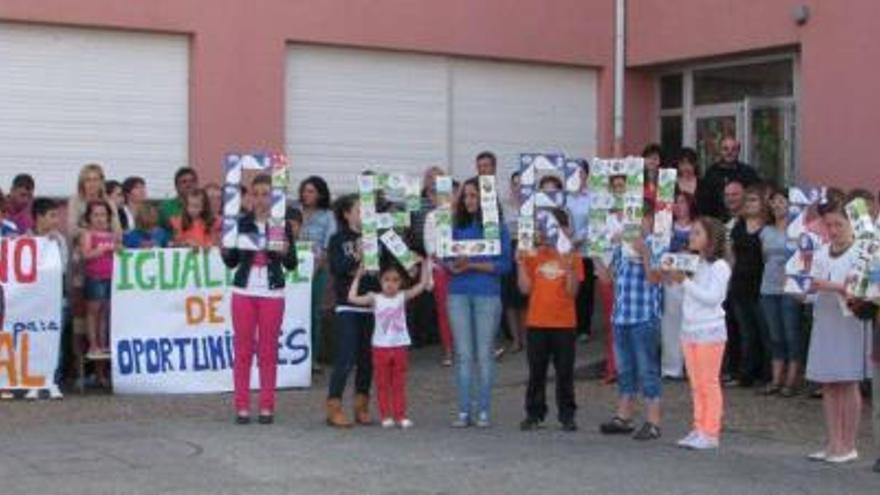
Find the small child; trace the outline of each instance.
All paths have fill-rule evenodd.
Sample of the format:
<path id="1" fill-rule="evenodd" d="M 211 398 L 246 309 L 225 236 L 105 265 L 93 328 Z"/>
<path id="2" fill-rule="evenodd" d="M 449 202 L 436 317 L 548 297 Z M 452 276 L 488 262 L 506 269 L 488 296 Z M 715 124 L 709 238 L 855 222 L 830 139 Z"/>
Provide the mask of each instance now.
<path id="1" fill-rule="evenodd" d="M 123 243 L 126 248 L 136 249 L 143 248 L 166 247 L 169 242 L 169 233 L 159 225 L 159 213 L 157 208 L 152 204 L 145 202 L 139 206 L 135 214 L 135 228 L 125 233 L 123 237 Z"/>
<path id="2" fill-rule="evenodd" d="M 195 189 L 183 196 L 183 206 L 180 216 L 173 217 L 170 221 L 174 233 L 173 238 L 173 245 L 196 248 L 209 248 L 215 245 L 218 232 L 216 218 L 211 209 L 208 197 L 203 189 Z"/>
<path id="3" fill-rule="evenodd" d="M 519 290 L 529 296 L 526 324 L 528 328 L 527 354 L 529 366 L 529 379 L 526 394 L 526 419 L 519 425 L 522 431 L 536 430 L 544 420 L 547 410 L 545 395 L 547 371 L 551 358 L 556 372 L 556 397 L 558 418 L 564 431 L 577 431 L 577 426 L 574 420 L 576 407 L 574 389 L 575 329 L 577 325 L 576 299 L 580 283 L 584 277 L 584 266 L 579 255 L 575 253 L 561 254 L 538 235 L 539 246 L 536 252 L 524 256 L 521 251 L 517 257 Z M 570 236 L 568 216 L 561 209 L 553 209 L 552 213 L 563 230 Z"/>
<path id="4" fill-rule="evenodd" d="M 723 307 L 732 270 L 725 259 L 726 247 L 726 229 L 719 220 L 709 217 L 699 217 L 693 225 L 689 240 L 689 249 L 700 256 L 700 262 L 695 273 L 690 278 L 682 272 L 672 272 L 664 275 L 667 281 L 680 285 L 683 293 L 682 312 L 681 342 L 693 400 L 693 430 L 678 442 L 679 446 L 700 450 L 718 448 L 723 408 L 723 399 L 720 381 L 720 373 L 727 337 L 725 314 Z"/>
<path id="5" fill-rule="evenodd" d="M 111 217 L 113 213 L 108 203 L 102 200 L 93 200 L 87 204 L 84 216 L 87 227 L 80 238 L 79 248 L 84 262 L 85 281 L 84 292 L 86 303 L 86 321 L 88 343 L 89 347 L 85 358 L 93 360 L 105 360 L 110 358 L 107 325 L 113 268 L 113 253 L 117 246 L 118 239 L 111 229 Z M 104 385 L 108 384 L 106 376 L 100 375 L 103 368 L 99 366 L 99 380 Z"/>
<path id="6" fill-rule="evenodd" d="M 661 394 L 660 364 L 659 360 L 660 340 L 659 320 L 661 312 L 661 289 L 658 276 L 651 268 L 651 257 L 652 249 L 648 240 L 653 229 L 653 216 L 649 205 L 646 201 L 642 226 L 642 238 L 636 239 L 631 246 L 619 245 L 615 248 L 610 268 L 614 287 L 614 301 L 612 313 L 614 352 L 617 362 L 617 377 L 619 398 L 615 417 L 600 426 L 602 434 L 629 434 L 635 431 L 633 419 L 636 396 L 640 393 L 646 403 L 647 417 L 645 422 L 632 437 L 637 440 L 651 440 L 660 438 Z M 600 278 L 609 278 L 605 267 L 600 272 Z"/>
<path id="7" fill-rule="evenodd" d="M 50 198 L 38 198 L 33 201 L 32 207 L 33 223 L 33 236 L 45 237 L 58 246 L 61 261 L 61 266 L 66 268 L 69 258 L 69 250 L 65 236 L 59 230 L 60 222 L 59 204 Z M 66 287 L 66 283 L 62 282 L 62 289 L 63 293 L 62 300 L 62 313 L 61 330 L 59 334 L 59 358 L 53 382 L 47 388 L 50 399 L 62 399 L 63 395 L 60 389 L 63 380 L 64 360 L 68 337 L 68 327 L 67 323 L 69 311 Z M 38 398 L 39 390 L 34 389 L 29 391 L 27 398 Z M 66 270 L 62 275 L 66 280 Z"/>
<path id="8" fill-rule="evenodd" d="M 414 298 L 424 291 L 429 277 L 428 271 L 430 264 L 422 259 L 419 281 L 407 290 L 401 291 L 402 280 L 404 276 L 399 266 L 391 261 L 380 273 L 381 292 L 369 292 L 359 295 L 358 290 L 363 269 L 359 268 L 349 289 L 348 298 L 350 303 L 363 306 L 371 306 L 374 312 L 375 324 L 372 340 L 372 353 L 374 380 L 376 384 L 377 401 L 383 428 L 391 428 L 396 424 L 403 429 L 411 428 L 414 424 L 406 415 L 406 375 L 408 367 L 408 351 L 411 341 L 406 322 L 405 302 Z"/>

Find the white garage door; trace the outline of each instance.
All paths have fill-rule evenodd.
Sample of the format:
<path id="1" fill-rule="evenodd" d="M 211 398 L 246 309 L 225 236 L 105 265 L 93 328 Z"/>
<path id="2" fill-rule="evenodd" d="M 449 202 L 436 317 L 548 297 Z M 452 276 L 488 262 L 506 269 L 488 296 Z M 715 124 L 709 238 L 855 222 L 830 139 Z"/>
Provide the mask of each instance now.
<path id="1" fill-rule="evenodd" d="M 22 24 L 0 23 L 0 180 L 0 186 L 5 191 L 16 173 L 26 171 L 35 175 L 39 195 L 68 196 L 74 192 L 78 170 L 84 163 L 95 162 L 103 164 L 108 177 L 121 180 L 130 175 L 144 176 L 152 195 L 158 197 L 172 192 L 174 169 L 188 163 L 188 39 L 183 36 L 150 34 Z"/>
<path id="2" fill-rule="evenodd" d="M 500 176 L 506 176 L 517 166 L 518 153 L 532 151 L 561 151 L 574 156 L 593 157 L 596 149 L 596 74 L 590 69 L 490 61 L 376 50 L 300 45 L 290 45 L 287 59 L 286 142 L 293 166 L 294 185 L 307 175 L 317 174 L 326 178 L 335 192 L 355 189 L 355 176 L 364 169 L 420 173 L 429 165 L 440 165 L 462 178 L 474 174 L 473 159 L 480 150 L 492 150 L 500 157 Z"/>
<path id="3" fill-rule="evenodd" d="M 452 112 L 453 171 L 457 177 L 475 174 L 474 161 L 475 155 L 486 148 L 497 155 L 499 163 L 498 178 L 503 181 L 502 189 L 506 190 L 509 176 L 519 165 L 519 154 L 525 152 L 562 152 L 569 156 L 587 158 L 595 157 L 597 134 L 596 122 L 597 114 L 596 79 L 594 71 L 567 67 L 478 61 L 469 59 L 453 59 Z"/>

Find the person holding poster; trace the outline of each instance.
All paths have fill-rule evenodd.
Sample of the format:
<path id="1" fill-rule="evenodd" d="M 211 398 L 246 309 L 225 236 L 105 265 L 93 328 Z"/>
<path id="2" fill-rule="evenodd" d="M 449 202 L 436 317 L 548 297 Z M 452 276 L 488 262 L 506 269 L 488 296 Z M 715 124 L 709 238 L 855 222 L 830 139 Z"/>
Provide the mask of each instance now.
<path id="1" fill-rule="evenodd" d="M 452 275 L 449 287 L 448 310 L 453 332 L 456 358 L 455 366 L 458 396 L 458 414 L 452 425 L 456 428 L 463 428 L 472 425 L 472 383 L 475 373 L 478 380 L 478 412 L 476 416 L 476 426 L 483 428 L 491 427 L 490 416 L 491 392 L 494 379 L 494 366 L 493 345 L 500 321 L 502 311 L 501 294 L 501 277 L 511 269 L 511 242 L 506 226 L 500 225 L 500 255 L 490 256 L 483 255 L 471 257 L 460 255 L 445 265 Z M 454 240 L 478 240 L 484 238 L 480 184 L 478 178 L 471 178 L 463 184 L 454 209 L 452 236 Z"/>
<path id="2" fill-rule="evenodd" d="M 845 279 L 858 254 L 851 225 L 844 211 L 843 202 L 830 199 L 818 208 L 828 233 L 830 242 L 814 255 L 812 269 L 813 282 L 811 288 L 816 295 L 813 310 L 813 326 L 807 359 L 806 378 L 822 385 L 822 395 L 827 431 L 827 441 L 825 448 L 807 456 L 812 460 L 836 464 L 850 463 L 858 459 L 856 443 L 861 415 L 862 399 L 858 383 L 869 377 L 870 333 L 867 333 L 861 321 L 846 308 L 845 300 L 846 294 Z"/>
<path id="3" fill-rule="evenodd" d="M 369 396 L 372 379 L 371 341 L 374 322 L 373 314 L 369 309 L 356 306 L 348 300 L 349 291 L 362 260 L 361 208 L 358 194 L 349 194 L 336 199 L 334 210 L 338 229 L 330 239 L 328 250 L 329 271 L 333 277 L 336 300 L 336 347 L 334 367 L 329 382 L 326 410 L 326 422 L 330 427 L 347 428 L 353 426 L 342 410 L 342 399 L 349 373 L 356 366 L 354 413 L 357 424 L 368 425 L 372 423 L 369 412 Z M 365 274 L 358 282 L 358 294 L 382 291 L 376 275 Z"/>
<path id="4" fill-rule="evenodd" d="M 529 297 L 526 321 L 528 328 L 527 354 L 529 369 L 529 376 L 525 399 L 526 407 L 526 418 L 519 424 L 522 431 L 536 430 L 544 422 L 547 411 L 545 392 L 548 367 L 552 359 L 555 373 L 557 413 L 562 431 L 577 431 L 575 419 L 576 404 L 574 388 L 575 334 L 577 323 L 577 293 L 585 274 L 584 265 L 578 253 L 572 252 L 562 254 L 539 231 L 538 236 L 539 246 L 534 252 L 517 251 L 517 278 L 519 290 Z M 562 208 L 549 210 L 567 236 L 571 236 L 569 217 Z"/>
<path id="5" fill-rule="evenodd" d="M 666 272 L 666 281 L 681 288 L 682 313 L 681 346 L 685 358 L 692 398 L 693 414 L 693 427 L 689 434 L 677 442 L 678 446 L 698 450 L 718 449 L 722 429 L 723 401 L 720 374 L 727 334 L 723 304 L 726 297 L 731 268 L 725 259 L 726 243 L 726 234 L 723 224 L 717 219 L 710 217 L 700 217 L 695 222 L 689 240 L 689 249 L 699 255 L 699 264 L 691 277 L 680 271 Z"/>
<path id="6" fill-rule="evenodd" d="M 407 373 L 409 365 L 408 347 L 412 344 L 406 320 L 406 304 L 425 290 L 429 280 L 430 264 L 423 259 L 420 266 L 420 276 L 417 283 L 402 291 L 402 286 L 407 277 L 405 269 L 394 261 L 387 262 L 380 272 L 381 291 L 358 294 L 358 286 L 363 275 L 363 265 L 360 266 L 349 289 L 348 299 L 351 303 L 368 307 L 373 311 L 375 326 L 372 337 L 372 357 L 377 399 L 382 428 L 388 429 L 396 425 L 402 429 L 412 428 L 415 424 L 408 418 L 406 397 Z"/>
<path id="7" fill-rule="evenodd" d="M 275 396 L 278 350 L 278 338 L 285 307 L 285 270 L 296 270 L 297 258 L 290 228 L 285 228 L 285 242 L 274 245 L 274 249 L 248 251 L 235 248 L 222 250 L 222 257 L 226 266 L 235 270 L 232 290 L 231 313 L 233 327 L 234 367 L 234 402 L 237 424 L 248 424 L 250 420 L 250 377 L 255 344 L 257 348 L 260 383 L 259 406 L 259 423 L 272 424 L 274 417 Z M 252 214 L 246 215 L 239 220 L 238 230 L 240 234 L 266 233 L 271 205 L 272 178 L 267 174 L 261 173 L 254 178 L 251 186 L 254 210 Z"/>

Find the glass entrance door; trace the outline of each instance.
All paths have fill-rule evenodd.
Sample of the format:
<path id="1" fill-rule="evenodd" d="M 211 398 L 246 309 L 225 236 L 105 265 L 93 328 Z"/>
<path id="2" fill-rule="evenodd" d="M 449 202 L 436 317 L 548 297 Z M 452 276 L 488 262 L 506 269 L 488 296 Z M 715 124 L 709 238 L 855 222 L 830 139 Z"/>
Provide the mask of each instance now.
<path id="1" fill-rule="evenodd" d="M 744 128 L 743 107 L 741 103 L 702 106 L 695 109 L 693 117 L 695 136 L 694 144 L 700 160 L 700 164 L 703 171 L 720 159 L 721 140 L 726 136 L 734 136 L 741 142 Z"/>
<path id="2" fill-rule="evenodd" d="M 746 131 L 742 139 L 745 160 L 757 169 L 761 177 L 781 185 L 791 184 L 796 180 L 794 166 L 795 103 L 789 98 L 745 98 L 744 103 L 744 110 L 746 117 Z"/>

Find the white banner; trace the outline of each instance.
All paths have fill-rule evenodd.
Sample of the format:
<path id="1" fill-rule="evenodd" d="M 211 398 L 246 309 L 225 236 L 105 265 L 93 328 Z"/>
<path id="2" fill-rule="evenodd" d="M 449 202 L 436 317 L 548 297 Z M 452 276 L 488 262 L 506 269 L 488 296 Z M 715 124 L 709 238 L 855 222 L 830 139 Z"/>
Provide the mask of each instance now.
<path id="1" fill-rule="evenodd" d="M 202 251 L 187 249 L 142 249 L 121 251 L 115 256 L 111 317 L 113 386 L 116 393 L 212 393 L 232 390 L 233 332 L 229 310 L 233 272 L 226 269 L 218 250 Z M 278 388 L 310 386 L 311 373 L 310 325 L 311 287 L 310 271 L 299 270 L 287 274 L 285 310 L 280 338 L 277 383 Z M 257 388 L 259 383 L 255 356 L 251 379 L 251 388 Z M 300 263 L 307 267 L 312 265 L 309 253 L 299 253 Z"/>
<path id="2" fill-rule="evenodd" d="M 62 326 L 61 318 L 62 302 L 62 269 L 59 249 L 55 243 L 45 238 L 20 237 L 0 239 L 0 327 L 0 389 L 43 389 L 53 382 L 59 359 L 59 351 Z"/>

